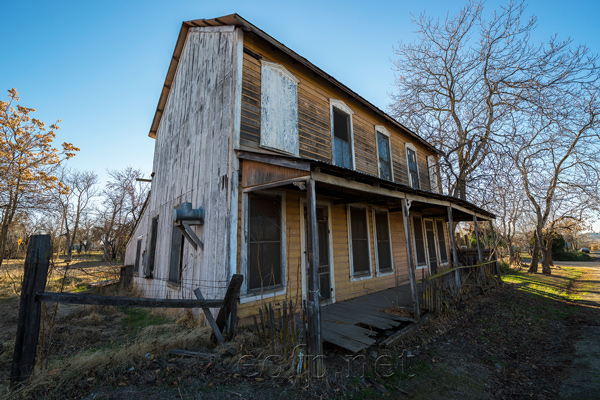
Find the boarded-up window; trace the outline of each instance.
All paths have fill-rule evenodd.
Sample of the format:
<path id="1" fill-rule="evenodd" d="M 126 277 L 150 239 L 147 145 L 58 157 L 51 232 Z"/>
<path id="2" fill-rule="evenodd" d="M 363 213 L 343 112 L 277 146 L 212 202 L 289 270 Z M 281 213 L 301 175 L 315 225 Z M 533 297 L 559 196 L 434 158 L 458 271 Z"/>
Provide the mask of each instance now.
<path id="1" fill-rule="evenodd" d="M 378 131 L 377 132 L 377 146 L 378 152 L 379 174 L 380 178 L 388 180 L 392 180 L 392 173 L 390 152 L 389 137 Z"/>
<path id="2" fill-rule="evenodd" d="M 434 192 L 438 193 L 439 191 L 439 184 L 437 170 L 437 165 L 434 156 L 427 156 L 428 168 L 430 183 L 431 191 Z"/>
<path id="3" fill-rule="evenodd" d="M 250 195 L 248 199 L 248 265 L 247 277 L 248 291 L 259 291 L 282 285 L 282 245 L 281 196 Z"/>
<path id="4" fill-rule="evenodd" d="M 406 149 L 407 159 L 407 163 L 409 176 L 409 180 L 410 186 L 416 189 L 420 189 L 417 161 L 416 152 L 414 149 L 407 147 Z"/>
<path id="5" fill-rule="evenodd" d="M 153 273 L 155 265 L 155 258 L 157 242 L 158 226 L 158 216 L 154 216 L 151 222 L 150 241 L 149 255 L 148 258 L 148 264 L 145 270 L 144 276 L 147 278 L 153 278 Z"/>
<path id="6" fill-rule="evenodd" d="M 368 234 L 368 230 L 367 213 L 365 208 L 350 207 L 351 234 L 352 260 L 352 270 L 354 276 L 369 275 L 371 270 Z"/>
<path id="7" fill-rule="evenodd" d="M 425 241 L 422 222 L 422 218 L 418 216 L 413 216 L 413 225 L 415 248 L 415 254 L 416 262 L 417 266 L 422 266 L 427 265 L 425 245 Z"/>
<path id="8" fill-rule="evenodd" d="M 388 219 L 388 213 L 385 211 L 375 211 L 375 223 L 377 254 L 378 272 L 388 272 L 392 270 L 392 257 L 389 226 Z"/>
<path id="9" fill-rule="evenodd" d="M 448 255 L 443 221 L 437 220 L 436 223 L 437 236 L 438 240 L 438 244 L 440 256 L 440 262 L 444 264 L 448 262 Z"/>
<path id="10" fill-rule="evenodd" d="M 260 142 L 261 147 L 284 152 L 295 155 L 299 155 L 298 118 L 298 100 L 297 91 L 298 79 L 278 64 L 263 61 L 261 68 L 261 109 Z"/>
<path id="11" fill-rule="evenodd" d="M 333 116 L 334 164 L 346 168 L 352 169 L 352 158 L 350 126 L 351 123 L 349 115 L 333 107 Z"/>

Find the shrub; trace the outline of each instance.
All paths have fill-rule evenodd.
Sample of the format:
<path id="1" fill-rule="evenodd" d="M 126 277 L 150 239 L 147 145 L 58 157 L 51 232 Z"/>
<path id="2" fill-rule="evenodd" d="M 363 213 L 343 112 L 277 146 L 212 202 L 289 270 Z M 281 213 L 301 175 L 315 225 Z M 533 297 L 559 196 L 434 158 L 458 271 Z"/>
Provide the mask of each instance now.
<path id="1" fill-rule="evenodd" d="M 564 252 L 558 253 L 554 255 L 553 256 L 554 261 L 590 261 L 592 258 L 587 254 L 583 253 L 579 251 L 572 251 L 570 252 Z"/>

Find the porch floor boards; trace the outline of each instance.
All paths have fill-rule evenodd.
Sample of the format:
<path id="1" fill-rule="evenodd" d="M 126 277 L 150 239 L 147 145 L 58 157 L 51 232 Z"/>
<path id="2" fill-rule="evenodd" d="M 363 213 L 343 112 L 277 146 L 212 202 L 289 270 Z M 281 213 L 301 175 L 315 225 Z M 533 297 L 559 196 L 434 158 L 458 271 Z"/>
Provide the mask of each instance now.
<path id="1" fill-rule="evenodd" d="M 321 306 L 321 327 L 323 340 L 352 352 L 357 352 L 369 347 L 376 342 L 375 336 L 381 331 L 395 328 L 412 320 L 408 318 L 382 312 L 386 309 L 395 306 L 406 308 L 410 312 L 412 308 L 412 300 L 408 283 L 398 287 L 385 290 L 328 305 Z"/>

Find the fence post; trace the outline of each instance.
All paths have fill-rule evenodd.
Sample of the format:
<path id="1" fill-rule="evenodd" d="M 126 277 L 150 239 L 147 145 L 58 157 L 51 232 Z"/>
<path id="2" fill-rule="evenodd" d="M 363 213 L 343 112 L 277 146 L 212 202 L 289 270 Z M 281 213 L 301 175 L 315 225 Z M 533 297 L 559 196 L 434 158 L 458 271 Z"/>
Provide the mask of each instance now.
<path id="1" fill-rule="evenodd" d="M 50 250 L 51 246 L 50 235 L 35 235 L 30 238 L 25 262 L 17 329 L 11 373 L 11 386 L 26 379 L 30 376 L 34 369 L 41 319 L 41 302 L 36 300 L 36 294 L 45 290 L 47 276 L 49 265 Z"/>
<path id="2" fill-rule="evenodd" d="M 241 287 L 243 280 L 243 276 L 239 274 L 234 274 L 232 277 L 226 292 L 224 300 L 224 307 L 220 309 L 216 320 L 216 324 L 219 330 L 222 331 L 227 327 L 226 334 L 227 338 L 231 339 L 237 320 L 237 303 Z"/>

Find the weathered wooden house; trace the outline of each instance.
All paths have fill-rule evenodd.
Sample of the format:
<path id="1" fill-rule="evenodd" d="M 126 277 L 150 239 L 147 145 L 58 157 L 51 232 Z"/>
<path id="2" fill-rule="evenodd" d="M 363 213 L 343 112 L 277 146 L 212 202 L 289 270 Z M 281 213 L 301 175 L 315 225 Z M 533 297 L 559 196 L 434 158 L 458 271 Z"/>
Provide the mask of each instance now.
<path id="1" fill-rule="evenodd" d="M 192 290 L 199 286 L 207 297 L 221 297 L 230 278 L 237 273 L 244 275 L 238 311 L 241 317 L 251 315 L 262 301 L 305 300 L 311 292 L 307 264 L 312 258 L 318 266 L 319 295 L 324 306 L 375 292 L 401 286 L 426 273 L 433 273 L 452 264 L 453 238 L 448 221 L 488 220 L 494 216 L 470 203 L 441 194 L 437 167 L 439 151 L 336 79 L 236 14 L 213 19 L 183 22 L 149 135 L 156 140 L 150 196 L 126 252 L 126 264 L 135 265 L 135 283 L 142 294 L 158 297 L 194 298 Z M 187 202 L 198 213 L 188 225 L 174 219 L 174 210 Z"/>

